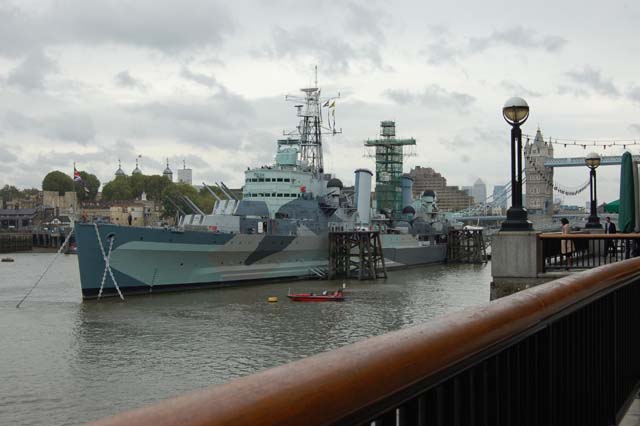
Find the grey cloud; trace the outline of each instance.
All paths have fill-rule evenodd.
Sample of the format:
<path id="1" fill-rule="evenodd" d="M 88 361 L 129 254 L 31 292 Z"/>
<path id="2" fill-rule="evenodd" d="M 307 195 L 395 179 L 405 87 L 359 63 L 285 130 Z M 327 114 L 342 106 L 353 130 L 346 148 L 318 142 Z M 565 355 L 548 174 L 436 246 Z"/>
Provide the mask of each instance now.
<path id="1" fill-rule="evenodd" d="M 349 2 L 345 4 L 347 13 L 345 28 L 348 28 L 351 32 L 368 35 L 373 39 L 382 43 L 385 41 L 385 36 L 383 26 L 388 19 L 384 11 L 367 7 L 355 2 Z"/>
<path id="2" fill-rule="evenodd" d="M 521 26 L 516 26 L 503 31 L 495 31 L 488 36 L 484 37 L 473 37 L 469 39 L 469 50 L 474 53 L 481 52 L 495 46 L 505 45 L 517 48 L 536 49 L 542 49 L 549 52 L 554 52 L 559 50 L 566 44 L 566 40 L 558 36 L 545 35 L 539 36 L 535 30 L 528 29 Z"/>
<path id="3" fill-rule="evenodd" d="M 51 22 L 60 28 L 67 41 L 79 40 L 85 43 L 114 43 L 151 48 L 170 53 L 178 52 L 188 48 L 220 45 L 226 36 L 234 30 L 235 26 L 227 10 L 218 3 L 205 0 L 186 0 L 179 2 L 160 2 L 153 0 L 141 0 L 125 3 L 115 0 L 106 0 L 98 2 L 89 2 L 82 0 L 60 0 L 54 3 L 51 12 Z"/>
<path id="4" fill-rule="evenodd" d="M 427 63 L 434 65 L 451 64 L 456 62 L 457 58 L 461 55 L 461 50 L 452 43 L 452 37 L 448 30 L 443 26 L 439 25 L 429 26 L 430 41 L 426 48 L 420 50 L 420 54 L 427 56 Z"/>
<path id="5" fill-rule="evenodd" d="M 91 117 L 80 114 L 67 112 L 50 116 L 30 117 L 14 111 L 10 111 L 5 114 L 4 124 L 8 129 L 25 133 L 35 133 L 49 139 L 73 142 L 79 143 L 84 145 L 95 138 L 95 128 Z"/>
<path id="6" fill-rule="evenodd" d="M 437 41 L 429 44 L 426 49 L 425 49 L 420 52 L 427 55 L 427 62 L 433 65 L 438 65 L 455 63 L 456 59 L 460 55 L 460 51 L 456 48 L 446 39 L 441 39 Z"/>
<path id="7" fill-rule="evenodd" d="M 37 18 L 27 14 L 20 9 L 6 2 L 0 2 L 0 33 L 0 55 L 11 57 L 19 57 L 23 56 L 25 51 L 31 51 L 35 48 L 40 45 L 39 40 L 42 39 L 41 27 L 36 24 Z M 30 30 L 26 31 L 27 27 Z"/>
<path id="8" fill-rule="evenodd" d="M 628 99 L 635 103 L 640 104 L 640 87 L 636 86 L 632 86 L 627 92 L 626 95 Z"/>
<path id="9" fill-rule="evenodd" d="M 433 65 L 451 64 L 470 55 L 481 53 L 493 47 L 506 46 L 514 48 L 533 49 L 539 49 L 549 52 L 555 52 L 561 50 L 567 42 L 562 37 L 550 35 L 540 35 L 534 30 L 518 26 L 513 27 L 503 31 L 494 31 L 490 35 L 481 37 L 471 37 L 464 41 L 457 39 L 443 26 L 433 26 L 429 28 L 430 40 L 427 45 L 420 53 L 427 56 L 427 62 Z"/>
<path id="10" fill-rule="evenodd" d="M 8 85 L 20 88 L 27 91 L 36 90 L 41 90 L 45 88 L 45 80 L 47 76 L 57 70 L 57 64 L 40 49 L 36 49 L 27 55 L 22 62 L 9 73 L 6 79 Z"/>
<path id="11" fill-rule="evenodd" d="M 211 88 L 218 87 L 219 85 L 215 77 L 206 75 L 205 74 L 197 73 L 190 71 L 187 67 L 183 67 L 181 70 L 180 76 L 185 79 L 189 80 L 204 86 Z"/>
<path id="12" fill-rule="evenodd" d="M 640 133 L 640 124 L 631 124 L 630 126 L 629 124 L 629 129 L 635 132 Z"/>
<path id="13" fill-rule="evenodd" d="M 344 37 L 325 35 L 310 27 L 299 27 L 290 30 L 279 27 L 275 27 L 272 31 L 272 43 L 252 52 L 257 56 L 280 59 L 293 59 L 303 56 L 312 56 L 328 73 L 348 73 L 355 65 L 362 65 L 378 69 L 385 69 L 380 51 L 380 46 L 374 42 L 365 42 L 361 44 L 348 42 Z"/>
<path id="14" fill-rule="evenodd" d="M 141 90 L 143 91 L 147 89 L 147 85 L 141 80 L 135 78 L 130 74 L 128 70 L 123 70 L 117 74 L 114 78 L 115 83 L 119 86 L 125 88 L 129 88 Z"/>
<path id="15" fill-rule="evenodd" d="M 171 168 L 174 173 L 177 173 L 177 170 L 183 168 L 183 164 L 189 167 L 205 168 L 210 165 L 200 157 L 192 154 L 187 154 L 185 155 L 174 155 L 169 158 L 169 163 Z"/>
<path id="16" fill-rule="evenodd" d="M 581 70 L 570 71 L 565 74 L 575 83 L 602 95 L 613 97 L 620 97 L 620 92 L 614 84 L 612 80 L 610 79 L 603 78 L 600 71 L 587 66 L 586 66 Z"/>
<path id="17" fill-rule="evenodd" d="M 464 134 L 457 134 L 452 138 L 440 138 L 439 141 L 447 150 L 454 151 L 461 151 L 467 153 L 474 149 L 480 149 L 484 151 L 496 146 L 495 141 L 499 141 L 505 138 L 504 133 L 497 132 L 495 129 L 483 128 L 476 126 L 466 130 Z"/>
<path id="18" fill-rule="evenodd" d="M 128 111 L 137 114 L 135 121 L 137 128 L 133 130 L 139 137 L 172 137 L 195 146 L 219 147 L 224 149 L 237 148 L 241 142 L 244 133 L 249 124 L 255 117 L 255 111 L 252 105 L 242 97 L 229 91 L 223 86 L 218 86 L 218 93 L 205 99 L 195 99 L 191 100 L 175 99 L 148 103 L 126 108 Z"/>
<path id="19" fill-rule="evenodd" d="M 405 105 L 415 103 L 419 103 L 425 106 L 436 109 L 453 109 L 462 112 L 468 112 L 469 106 L 475 102 L 475 97 L 467 94 L 448 90 L 436 84 L 429 85 L 421 92 L 412 92 L 408 90 L 400 89 L 389 89 L 383 93 L 389 98 L 398 104 Z"/>
<path id="20" fill-rule="evenodd" d="M 531 97 L 538 97 L 543 96 L 538 92 L 527 89 L 518 83 L 508 80 L 501 80 L 500 86 L 510 93 L 515 94 L 520 96 Z"/>
<path id="21" fill-rule="evenodd" d="M 557 93 L 560 95 L 571 95 L 577 97 L 588 97 L 589 93 L 584 89 L 570 86 L 566 85 L 559 85 L 557 88 Z"/>
<path id="22" fill-rule="evenodd" d="M 221 45 L 227 36 L 235 31 L 236 25 L 227 9 L 219 3 L 203 0 L 184 0 L 180 2 L 159 2 L 152 0 L 140 0 L 133 2 L 123 2 L 116 0 L 106 0 L 98 2 L 89 2 L 82 0 L 57 0 L 38 15 L 31 14 L 5 3 L 0 4 L 0 54 L 13 57 L 21 56 L 24 51 L 51 45 L 84 44 L 92 46 L 96 44 L 117 44 L 149 48 L 172 54 L 195 48 L 200 48 Z"/>
<path id="23" fill-rule="evenodd" d="M 10 162 L 16 161 L 17 157 L 12 153 L 6 149 L 0 146 L 0 162 L 4 163 L 5 165 Z"/>

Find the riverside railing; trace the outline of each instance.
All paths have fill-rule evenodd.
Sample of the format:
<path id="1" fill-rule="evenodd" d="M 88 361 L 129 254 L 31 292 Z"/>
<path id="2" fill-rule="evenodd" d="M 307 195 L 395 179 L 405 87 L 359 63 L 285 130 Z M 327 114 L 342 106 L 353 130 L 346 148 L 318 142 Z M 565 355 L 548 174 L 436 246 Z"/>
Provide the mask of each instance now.
<path id="1" fill-rule="evenodd" d="M 587 269 L 621 261 L 638 255 L 640 251 L 640 234 L 636 233 L 614 234 L 577 234 L 543 233 L 538 236 L 542 243 L 543 263 L 543 272 L 554 270 Z"/>
<path id="2" fill-rule="evenodd" d="M 445 316 L 425 324 L 378 336 L 325 353 L 287 364 L 216 386 L 98 421 L 98 425 L 482 425 L 613 425 L 619 421 L 637 392 L 640 381 L 640 308 L 640 257 L 571 275 L 483 305 Z"/>

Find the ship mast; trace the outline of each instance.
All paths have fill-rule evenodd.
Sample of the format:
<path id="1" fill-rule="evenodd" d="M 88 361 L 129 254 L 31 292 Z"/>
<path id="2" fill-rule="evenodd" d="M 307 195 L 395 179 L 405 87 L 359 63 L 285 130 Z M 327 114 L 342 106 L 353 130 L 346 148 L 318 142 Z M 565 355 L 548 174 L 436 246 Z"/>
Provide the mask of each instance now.
<path id="1" fill-rule="evenodd" d="M 295 130 L 283 133 L 287 136 L 294 138 L 298 141 L 300 148 L 300 160 L 307 163 L 314 173 L 320 174 L 324 173 L 322 142 L 322 134 L 329 134 L 334 135 L 342 132 L 335 129 L 335 99 L 339 97 L 321 98 L 321 91 L 317 86 L 317 65 L 315 71 L 315 86 L 301 89 L 304 94 L 304 97 L 299 96 L 287 95 L 285 100 L 296 102 L 297 115 L 300 119 L 299 123 Z M 327 112 L 327 125 L 323 124 L 323 107 L 329 109 L 334 116 L 333 127 Z"/>

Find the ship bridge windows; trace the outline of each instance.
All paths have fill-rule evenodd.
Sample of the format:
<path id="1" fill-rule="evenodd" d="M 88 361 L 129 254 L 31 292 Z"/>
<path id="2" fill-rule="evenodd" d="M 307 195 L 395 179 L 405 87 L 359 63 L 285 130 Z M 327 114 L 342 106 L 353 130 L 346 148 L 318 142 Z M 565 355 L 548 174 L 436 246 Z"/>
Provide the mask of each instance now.
<path id="1" fill-rule="evenodd" d="M 264 182 L 275 183 L 289 183 L 293 182 L 293 178 L 277 178 L 273 177 L 275 178 L 246 178 L 245 182 L 250 183 Z"/>
<path id="2" fill-rule="evenodd" d="M 243 195 L 245 198 L 256 197 L 262 197 L 283 198 L 297 198 L 301 196 L 301 194 L 297 193 L 246 193 Z"/>

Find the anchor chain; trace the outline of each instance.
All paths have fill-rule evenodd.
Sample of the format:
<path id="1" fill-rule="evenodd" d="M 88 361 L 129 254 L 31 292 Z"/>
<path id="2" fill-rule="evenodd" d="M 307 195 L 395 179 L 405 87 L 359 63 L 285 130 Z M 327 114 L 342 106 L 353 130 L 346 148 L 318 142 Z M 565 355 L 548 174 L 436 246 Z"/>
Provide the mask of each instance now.
<path id="1" fill-rule="evenodd" d="M 49 263 L 38 279 L 16 306 L 16 308 L 20 308 L 21 304 L 26 300 L 35 288 L 36 288 L 55 261 L 69 242 L 71 237 L 74 232 L 74 228 L 73 227 L 66 237 L 64 241 L 55 255 Z"/>

